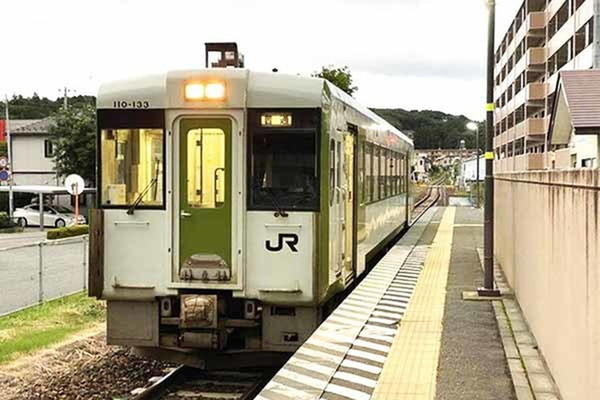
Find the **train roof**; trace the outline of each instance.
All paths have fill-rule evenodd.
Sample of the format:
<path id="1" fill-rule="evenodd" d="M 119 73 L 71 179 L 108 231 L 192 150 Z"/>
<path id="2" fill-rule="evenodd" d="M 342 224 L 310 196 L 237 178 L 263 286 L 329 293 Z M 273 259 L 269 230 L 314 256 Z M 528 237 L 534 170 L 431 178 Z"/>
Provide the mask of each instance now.
<path id="1" fill-rule="evenodd" d="M 255 72 L 247 69 L 233 69 L 217 68 L 213 69 L 182 70 L 112 82 L 102 85 L 99 90 L 97 101 L 97 109 L 107 109 L 122 108 L 115 103 L 131 104 L 131 102 L 147 102 L 147 108 L 175 109 L 204 107 L 209 108 L 321 108 L 323 104 L 323 93 L 326 87 L 332 96 L 374 122 L 373 129 L 389 132 L 412 144 L 412 140 L 406 135 L 340 89 L 324 79 L 278 73 Z M 226 83 L 228 95 L 224 102 L 186 102 L 183 93 L 185 84 L 192 81 L 220 81 Z"/>

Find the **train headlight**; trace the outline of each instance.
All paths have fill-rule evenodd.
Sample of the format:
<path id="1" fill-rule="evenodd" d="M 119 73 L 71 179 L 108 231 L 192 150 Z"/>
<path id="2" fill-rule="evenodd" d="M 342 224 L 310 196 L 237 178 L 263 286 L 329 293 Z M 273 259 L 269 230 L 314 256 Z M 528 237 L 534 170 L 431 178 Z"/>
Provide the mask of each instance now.
<path id="1" fill-rule="evenodd" d="M 197 83 L 189 83 L 185 85 L 185 96 L 186 100 L 199 100 L 204 98 L 205 94 L 205 88 L 203 84 Z"/>
<path id="2" fill-rule="evenodd" d="M 206 85 L 205 90 L 205 95 L 207 99 L 223 99 L 225 96 L 225 85 L 222 83 L 210 83 Z"/>

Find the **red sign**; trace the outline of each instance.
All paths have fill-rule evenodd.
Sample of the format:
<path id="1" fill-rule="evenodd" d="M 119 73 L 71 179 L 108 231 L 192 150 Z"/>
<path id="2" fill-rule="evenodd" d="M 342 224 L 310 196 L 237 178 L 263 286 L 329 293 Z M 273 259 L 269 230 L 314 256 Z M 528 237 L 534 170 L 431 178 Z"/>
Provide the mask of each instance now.
<path id="1" fill-rule="evenodd" d="M 6 121 L 4 120 L 0 120 L 0 142 L 2 142 L 6 141 Z"/>

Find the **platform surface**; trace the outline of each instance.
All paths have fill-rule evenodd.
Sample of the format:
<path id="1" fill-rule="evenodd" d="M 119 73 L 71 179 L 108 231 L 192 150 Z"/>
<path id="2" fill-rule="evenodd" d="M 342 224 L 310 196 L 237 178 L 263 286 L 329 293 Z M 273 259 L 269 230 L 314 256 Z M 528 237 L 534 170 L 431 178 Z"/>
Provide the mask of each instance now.
<path id="1" fill-rule="evenodd" d="M 472 290 L 483 282 L 477 251 L 482 237 L 481 210 L 464 207 L 431 208 L 387 254 L 361 283 L 312 335 L 266 386 L 256 399 L 348 399 L 357 400 L 382 399 L 516 399 L 491 302 L 464 302 L 461 296 L 463 291 Z"/>

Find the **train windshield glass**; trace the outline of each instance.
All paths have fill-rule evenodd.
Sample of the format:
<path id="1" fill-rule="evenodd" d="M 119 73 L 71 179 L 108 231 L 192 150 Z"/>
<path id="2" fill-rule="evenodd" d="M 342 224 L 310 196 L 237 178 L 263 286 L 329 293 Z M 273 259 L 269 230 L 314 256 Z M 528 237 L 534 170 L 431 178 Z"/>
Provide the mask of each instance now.
<path id="1" fill-rule="evenodd" d="M 160 129 L 101 129 L 101 200 L 103 206 L 130 206 L 139 199 L 139 207 L 154 207 L 163 205 L 163 153 L 164 131 Z"/>
<path id="2" fill-rule="evenodd" d="M 294 130 L 277 129 L 256 131 L 251 135 L 250 188 L 250 208 L 262 210 L 318 210 L 319 200 L 316 132 L 312 130 Z"/>

